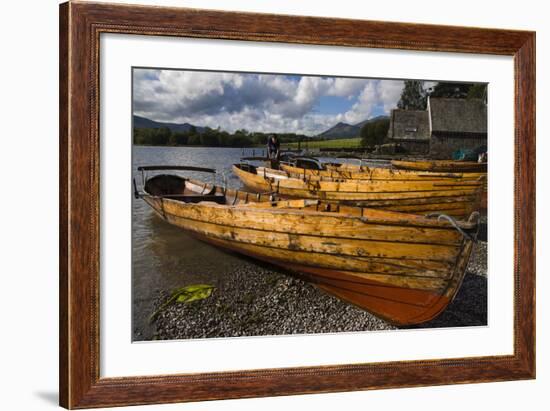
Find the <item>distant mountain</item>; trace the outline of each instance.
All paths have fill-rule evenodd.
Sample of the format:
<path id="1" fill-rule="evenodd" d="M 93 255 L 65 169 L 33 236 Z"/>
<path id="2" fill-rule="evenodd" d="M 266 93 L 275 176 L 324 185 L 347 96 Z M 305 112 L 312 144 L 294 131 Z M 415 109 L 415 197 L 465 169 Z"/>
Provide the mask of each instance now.
<path id="1" fill-rule="evenodd" d="M 327 139 L 335 139 L 352 138 L 360 136 L 361 129 L 365 124 L 376 121 L 384 119 L 388 119 L 390 117 L 383 115 L 381 115 L 376 117 L 370 118 L 353 125 L 341 122 L 337 123 L 336 125 L 321 133 L 317 136 Z"/>
<path id="2" fill-rule="evenodd" d="M 317 136 L 327 139 L 354 138 L 358 136 L 361 129 L 356 126 L 341 122 L 338 123 Z"/>
<path id="3" fill-rule="evenodd" d="M 186 132 L 190 130 L 193 125 L 188 123 L 179 124 L 177 123 L 169 123 L 159 122 L 145 118 L 140 116 L 134 115 L 133 118 L 133 128 L 158 128 L 165 127 L 169 128 L 173 132 Z M 206 127 L 194 126 L 199 134 L 200 133 L 204 132 L 205 128 Z"/>
<path id="4" fill-rule="evenodd" d="M 375 121 L 389 119 L 389 116 L 384 115 L 380 115 L 375 117 L 374 117 L 355 124 L 356 127 L 359 127 L 360 130 L 365 124 L 370 123 Z"/>

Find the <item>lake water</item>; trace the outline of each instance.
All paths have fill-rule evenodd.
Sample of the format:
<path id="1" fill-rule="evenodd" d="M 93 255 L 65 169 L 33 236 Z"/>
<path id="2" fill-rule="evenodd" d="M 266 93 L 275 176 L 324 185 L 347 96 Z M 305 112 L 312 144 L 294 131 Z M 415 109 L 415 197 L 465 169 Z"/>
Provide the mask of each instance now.
<path id="1" fill-rule="evenodd" d="M 222 252 L 215 248 L 200 242 L 187 235 L 180 229 L 162 221 L 142 199 L 132 201 L 132 294 L 133 340 L 150 339 L 154 330 L 149 323 L 148 318 L 154 309 L 153 304 L 160 291 L 173 289 L 187 284 L 204 283 L 216 285 L 225 270 L 232 269 L 243 264 L 243 260 L 233 255 Z M 231 165 L 239 162 L 242 150 L 237 148 L 163 147 L 153 147 L 133 146 L 133 176 L 141 188 L 141 172 L 136 171 L 139 165 L 188 165 L 215 168 L 226 173 L 228 186 L 240 187 L 239 179 L 231 175 Z M 183 172 L 182 175 L 209 181 L 213 177 L 206 173 Z"/>

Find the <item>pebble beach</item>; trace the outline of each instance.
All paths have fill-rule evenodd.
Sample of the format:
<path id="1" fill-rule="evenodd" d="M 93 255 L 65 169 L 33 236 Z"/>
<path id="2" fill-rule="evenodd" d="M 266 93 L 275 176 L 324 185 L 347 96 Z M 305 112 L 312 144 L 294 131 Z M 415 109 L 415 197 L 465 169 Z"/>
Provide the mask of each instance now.
<path id="1" fill-rule="evenodd" d="M 153 326 L 156 331 L 153 336 L 153 340 L 160 340 L 282 335 L 391 330 L 397 327 L 369 313 L 323 292 L 311 284 L 270 266 L 258 265 L 245 259 L 242 266 L 226 273 L 209 298 L 189 303 L 176 303 L 167 307 L 156 316 Z M 454 300 L 441 315 L 429 322 L 409 328 L 421 328 L 475 326 L 487 325 L 487 242 L 478 241 L 471 256 L 464 281 Z M 157 309 L 170 296 L 170 290 L 159 291 L 154 304 Z"/>

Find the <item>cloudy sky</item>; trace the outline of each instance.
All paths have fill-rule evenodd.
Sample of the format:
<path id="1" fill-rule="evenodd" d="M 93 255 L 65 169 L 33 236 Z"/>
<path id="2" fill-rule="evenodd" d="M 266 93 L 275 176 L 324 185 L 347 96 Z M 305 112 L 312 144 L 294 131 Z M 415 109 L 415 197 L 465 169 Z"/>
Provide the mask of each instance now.
<path id="1" fill-rule="evenodd" d="M 292 132 L 314 135 L 325 130 L 339 122 L 353 124 L 378 115 L 387 114 L 398 102 L 404 81 L 304 76 L 172 70 L 134 69 L 133 84 L 134 114 L 161 122 L 188 123 L 200 126 L 219 127 L 230 132 L 244 128 L 250 131 L 279 132 Z"/>

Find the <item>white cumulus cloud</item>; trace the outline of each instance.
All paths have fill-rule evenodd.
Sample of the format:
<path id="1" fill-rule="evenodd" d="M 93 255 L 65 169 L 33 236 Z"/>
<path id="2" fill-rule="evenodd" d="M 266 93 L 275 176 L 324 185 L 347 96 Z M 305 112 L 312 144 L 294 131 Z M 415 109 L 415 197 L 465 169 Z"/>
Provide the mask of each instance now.
<path id="1" fill-rule="evenodd" d="M 218 127 L 231 132 L 243 128 L 253 131 L 292 132 L 315 135 L 341 121 L 355 124 L 381 112 L 387 113 L 397 104 L 403 85 L 403 81 L 309 76 L 295 76 L 174 70 L 134 69 L 133 94 L 134 113 L 157 121 L 181 123 L 186 122 L 201 126 Z M 325 96 L 341 97 L 350 100 L 351 108 L 338 113 L 327 114 L 316 112 L 320 99 Z"/>

